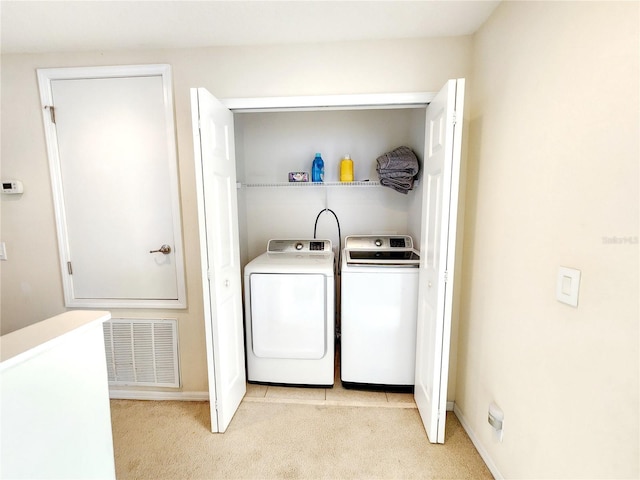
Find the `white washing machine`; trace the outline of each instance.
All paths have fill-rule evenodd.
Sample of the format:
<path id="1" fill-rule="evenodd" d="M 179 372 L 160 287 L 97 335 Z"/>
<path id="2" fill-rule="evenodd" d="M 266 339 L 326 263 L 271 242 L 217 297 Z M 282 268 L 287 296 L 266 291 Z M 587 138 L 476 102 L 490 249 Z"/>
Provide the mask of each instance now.
<path id="1" fill-rule="evenodd" d="M 346 387 L 371 386 L 388 386 L 411 388 L 414 384 L 419 261 L 420 255 L 413 247 L 411 236 L 365 235 L 367 236 L 347 236 L 341 264 L 341 381 Z"/>
<path id="2" fill-rule="evenodd" d="M 247 264 L 244 271 L 246 355 L 248 381 L 260 383 L 323 386 L 332 386 L 334 382 L 334 267 L 334 255 L 330 240 L 269 240 L 266 252 Z"/>

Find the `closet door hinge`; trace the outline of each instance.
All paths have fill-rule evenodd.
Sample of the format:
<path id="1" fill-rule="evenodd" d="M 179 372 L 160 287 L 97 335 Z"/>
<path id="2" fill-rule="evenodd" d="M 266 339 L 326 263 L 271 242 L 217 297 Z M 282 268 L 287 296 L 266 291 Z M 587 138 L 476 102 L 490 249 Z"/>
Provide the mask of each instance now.
<path id="1" fill-rule="evenodd" d="M 454 110 L 452 117 L 452 125 L 456 125 L 457 123 L 457 115 L 455 111 Z"/>
<path id="2" fill-rule="evenodd" d="M 444 283 L 447 283 L 448 281 L 448 271 L 444 271 L 443 279 Z"/>
<path id="3" fill-rule="evenodd" d="M 55 108 L 54 106 L 45 106 L 45 109 L 48 109 L 50 114 L 51 122 L 56 125 Z"/>
<path id="4" fill-rule="evenodd" d="M 68 260 L 67 265 L 68 274 L 71 275 L 73 274 L 72 265 L 70 261 L 69 262 Z"/>

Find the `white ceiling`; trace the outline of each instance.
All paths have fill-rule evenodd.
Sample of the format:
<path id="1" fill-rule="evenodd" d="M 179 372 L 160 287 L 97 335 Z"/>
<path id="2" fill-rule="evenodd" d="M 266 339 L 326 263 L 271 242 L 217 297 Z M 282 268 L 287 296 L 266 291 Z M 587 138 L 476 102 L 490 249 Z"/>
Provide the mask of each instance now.
<path id="1" fill-rule="evenodd" d="M 243 1 L 190 1 L 184 0 L 162 1 L 47 1 L 1 0 L 0 5 L 1 53 L 31 53 L 201 47 L 227 45 L 252 45 L 451 36 L 472 34 L 485 22 L 500 1 L 466 1 L 445 0 L 435 1 Z"/>

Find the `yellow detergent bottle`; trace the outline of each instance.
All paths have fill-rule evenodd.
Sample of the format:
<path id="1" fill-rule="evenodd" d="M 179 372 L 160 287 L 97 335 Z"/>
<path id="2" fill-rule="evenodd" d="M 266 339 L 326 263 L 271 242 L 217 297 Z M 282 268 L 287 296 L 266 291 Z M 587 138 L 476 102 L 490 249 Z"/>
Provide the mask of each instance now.
<path id="1" fill-rule="evenodd" d="M 354 173 L 353 160 L 351 159 L 349 153 L 342 158 L 340 165 L 340 182 L 352 182 L 354 179 Z"/>

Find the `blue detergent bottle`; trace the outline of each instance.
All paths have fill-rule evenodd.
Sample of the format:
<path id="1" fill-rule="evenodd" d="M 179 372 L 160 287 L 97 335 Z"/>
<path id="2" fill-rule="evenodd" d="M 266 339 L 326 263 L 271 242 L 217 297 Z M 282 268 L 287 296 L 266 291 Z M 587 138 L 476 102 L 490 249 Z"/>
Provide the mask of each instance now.
<path id="1" fill-rule="evenodd" d="M 324 162 L 322 158 L 320 153 L 316 153 L 312 165 L 312 182 L 324 182 Z"/>

